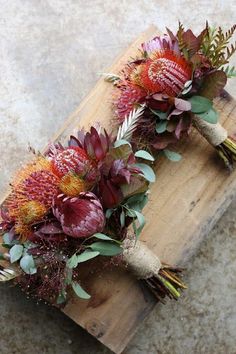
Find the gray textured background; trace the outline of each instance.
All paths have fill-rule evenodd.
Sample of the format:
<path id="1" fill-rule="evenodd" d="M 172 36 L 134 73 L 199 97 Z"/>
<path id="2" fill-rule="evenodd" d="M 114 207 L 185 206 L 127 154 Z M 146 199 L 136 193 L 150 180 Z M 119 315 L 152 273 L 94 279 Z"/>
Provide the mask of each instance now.
<path id="1" fill-rule="evenodd" d="M 163 30 L 166 25 L 176 30 L 178 19 L 197 30 L 201 29 L 206 19 L 213 25 L 222 24 L 225 28 L 235 22 L 236 4 L 234 0 L 218 1 L 128 0 L 86 0 L 0 0 L 0 134 L 0 193 L 5 193 L 10 176 L 26 159 L 28 142 L 38 150 L 43 147 L 69 114 L 75 109 L 97 80 L 98 73 L 111 64 L 117 54 L 152 22 Z M 126 354 L 180 354 L 184 353 L 211 354 L 236 354 L 236 262 L 235 258 L 236 242 L 235 201 L 202 245 L 200 250 L 189 266 L 186 277 L 189 288 L 178 304 L 170 302 L 165 306 L 157 306 L 151 315 L 141 327 L 125 351 Z M 58 311 L 43 305 L 37 306 L 16 289 L 0 285 L 0 321 L 1 325 L 0 346 L 0 354 L 65 354 L 110 353 L 107 349 Z M 232 81 L 228 91 L 236 95 L 235 85 Z"/>

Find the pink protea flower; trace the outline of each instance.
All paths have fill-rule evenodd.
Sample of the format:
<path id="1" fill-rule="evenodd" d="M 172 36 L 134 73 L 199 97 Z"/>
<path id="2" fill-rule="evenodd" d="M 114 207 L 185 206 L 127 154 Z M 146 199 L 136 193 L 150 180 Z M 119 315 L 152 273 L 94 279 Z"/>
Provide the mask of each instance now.
<path id="1" fill-rule="evenodd" d="M 159 51 L 166 50 L 166 49 L 171 50 L 180 56 L 180 52 L 178 42 L 175 36 L 169 31 L 169 34 L 165 34 L 164 36 L 157 36 L 149 41 L 147 42 L 142 43 L 141 47 L 145 53 L 149 55 L 155 52 Z"/>
<path id="2" fill-rule="evenodd" d="M 60 222 L 64 233 L 72 237 L 79 238 L 86 238 L 92 235 L 97 232 L 101 232 L 104 228 L 105 220 L 103 209 L 101 204 L 99 200 L 93 193 L 89 192 L 81 192 L 78 197 L 71 198 L 60 195 L 55 199 L 53 207 L 53 212 L 55 216 Z"/>

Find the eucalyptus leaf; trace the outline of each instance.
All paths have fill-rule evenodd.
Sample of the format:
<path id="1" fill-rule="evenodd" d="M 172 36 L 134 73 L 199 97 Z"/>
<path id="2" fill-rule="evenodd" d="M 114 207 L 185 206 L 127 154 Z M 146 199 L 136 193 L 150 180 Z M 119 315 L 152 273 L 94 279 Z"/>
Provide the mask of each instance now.
<path id="1" fill-rule="evenodd" d="M 120 224 L 122 228 L 125 226 L 125 213 L 123 209 L 122 212 L 120 214 Z"/>
<path id="2" fill-rule="evenodd" d="M 167 112 L 163 112 L 158 110 L 154 110 L 150 108 L 149 108 L 154 115 L 158 117 L 159 117 L 159 119 L 163 120 L 167 119 L 167 114 L 168 116 Z"/>
<path id="3" fill-rule="evenodd" d="M 148 181 L 153 183 L 154 182 L 155 182 L 156 177 L 154 172 L 152 168 L 148 165 L 143 163 L 138 163 L 134 164 L 134 166 L 140 169 L 142 173 L 141 176 L 142 176 Z"/>
<path id="4" fill-rule="evenodd" d="M 109 219 L 113 213 L 114 211 L 114 209 L 107 209 L 105 215 L 107 219 Z"/>
<path id="5" fill-rule="evenodd" d="M 132 218 L 135 218 L 136 217 L 135 210 L 133 209 L 130 209 L 126 210 L 126 215 Z"/>
<path id="6" fill-rule="evenodd" d="M 168 122 L 167 120 L 162 120 L 164 121 L 157 122 L 156 127 L 156 132 L 160 134 L 166 131 Z"/>
<path id="7" fill-rule="evenodd" d="M 10 262 L 13 263 L 19 260 L 22 256 L 24 249 L 25 248 L 21 245 L 14 245 L 10 250 Z"/>
<path id="8" fill-rule="evenodd" d="M 71 269 L 74 268 L 76 268 L 78 263 L 77 262 L 77 257 L 76 253 L 74 254 L 68 259 L 67 263 L 67 267 Z"/>
<path id="9" fill-rule="evenodd" d="M 91 298 L 91 296 L 81 287 L 79 283 L 75 282 L 71 282 L 73 283 L 71 284 L 73 289 L 75 293 L 79 298 L 87 300 Z"/>
<path id="10" fill-rule="evenodd" d="M 65 272 L 65 283 L 66 285 L 70 285 L 72 281 L 73 274 L 73 270 L 71 269 L 67 266 L 66 265 Z"/>
<path id="11" fill-rule="evenodd" d="M 181 156 L 181 155 L 173 151 L 167 150 L 169 149 L 164 149 L 163 151 L 166 157 L 170 160 L 174 162 L 176 162 L 180 161 L 182 157 Z"/>
<path id="12" fill-rule="evenodd" d="M 32 255 L 25 255 L 25 256 L 21 258 L 20 262 L 20 266 L 25 273 L 31 275 L 35 274 L 37 272 L 37 268 L 36 268 L 34 260 Z"/>
<path id="13" fill-rule="evenodd" d="M 92 236 L 94 237 L 101 240 L 113 241 L 113 239 L 105 234 L 101 233 L 97 233 Z"/>
<path id="14" fill-rule="evenodd" d="M 141 212 L 144 207 L 147 203 L 148 201 L 148 197 L 146 193 L 141 193 L 143 194 L 138 194 L 131 197 L 126 201 L 126 206 L 127 204 L 129 208 Z"/>
<path id="15" fill-rule="evenodd" d="M 213 108 L 208 111 L 203 113 L 198 113 L 197 116 L 209 123 L 216 124 L 218 120 L 218 112 Z"/>
<path id="16" fill-rule="evenodd" d="M 135 214 L 139 223 L 139 227 L 137 228 L 135 228 L 135 233 L 138 238 L 142 230 L 145 225 L 145 218 L 142 213 L 141 213 L 137 211 L 135 211 Z M 135 223 L 134 224 L 136 227 Z"/>
<path id="17" fill-rule="evenodd" d="M 89 247 L 94 251 L 96 251 L 100 253 L 100 255 L 105 256 L 114 256 L 119 254 L 122 253 L 123 249 L 116 243 L 115 242 L 99 241 L 101 242 L 96 242 L 90 245 Z"/>
<path id="18" fill-rule="evenodd" d="M 191 103 L 191 111 L 194 113 L 201 113 L 209 111 L 212 107 L 213 103 L 209 99 L 202 96 L 193 96 L 187 100 Z"/>
<path id="19" fill-rule="evenodd" d="M 66 299 L 66 295 L 65 291 L 61 291 L 58 296 L 57 299 L 57 301 L 56 301 L 58 305 L 65 303 Z"/>
<path id="20" fill-rule="evenodd" d="M 131 146 L 130 142 L 126 140 L 122 139 L 118 140 L 114 142 L 114 146 L 115 148 L 119 147 L 123 145 L 127 145 Z"/>
<path id="21" fill-rule="evenodd" d="M 87 250 L 82 253 L 78 255 L 74 254 L 68 261 L 67 264 L 68 268 L 72 269 L 77 267 L 79 263 L 85 262 L 89 260 L 98 256 L 100 252 Z"/>
<path id="22" fill-rule="evenodd" d="M 10 236 L 10 232 L 9 234 L 8 232 L 4 234 L 2 238 L 3 238 L 4 244 L 5 245 L 9 246 L 13 245 L 17 243 L 17 240 L 13 240 L 11 234 Z"/>
<path id="23" fill-rule="evenodd" d="M 139 150 L 135 153 L 135 157 L 141 158 L 146 160 L 153 161 L 155 160 L 153 156 L 148 152 L 144 150 Z"/>

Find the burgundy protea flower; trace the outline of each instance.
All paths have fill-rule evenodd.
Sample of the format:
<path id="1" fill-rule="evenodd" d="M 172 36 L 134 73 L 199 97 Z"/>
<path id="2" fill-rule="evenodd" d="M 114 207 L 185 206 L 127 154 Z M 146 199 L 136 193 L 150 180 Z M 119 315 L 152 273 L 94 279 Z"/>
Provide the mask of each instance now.
<path id="1" fill-rule="evenodd" d="M 107 161 L 103 166 L 101 170 L 101 179 L 98 185 L 98 194 L 104 207 L 107 208 L 112 208 L 118 205 L 124 198 L 122 190 L 122 185 L 127 185 L 131 183 L 131 178 L 132 176 L 140 174 L 140 170 L 134 166 L 135 158 L 132 152 L 127 159 L 116 159 L 112 161 Z"/>
<path id="2" fill-rule="evenodd" d="M 97 232 L 101 232 L 104 228 L 105 220 L 103 209 L 101 204 L 99 200 L 93 193 L 89 192 L 84 193 L 80 193 L 78 197 L 71 198 L 60 195 L 55 199 L 53 207 L 53 212 L 55 216 L 60 222 L 64 233 L 72 237 L 79 238 L 86 238 L 92 235 Z"/>
<path id="3" fill-rule="evenodd" d="M 77 137 L 71 136 L 69 142 L 69 146 L 71 147 L 80 148 L 84 150 L 89 158 L 96 162 L 96 164 L 97 164 L 103 160 L 104 160 L 111 146 L 111 139 L 108 135 L 105 129 L 101 132 L 98 131 L 95 127 L 91 127 L 90 132 L 85 132 L 83 129 L 79 131 L 78 130 Z"/>

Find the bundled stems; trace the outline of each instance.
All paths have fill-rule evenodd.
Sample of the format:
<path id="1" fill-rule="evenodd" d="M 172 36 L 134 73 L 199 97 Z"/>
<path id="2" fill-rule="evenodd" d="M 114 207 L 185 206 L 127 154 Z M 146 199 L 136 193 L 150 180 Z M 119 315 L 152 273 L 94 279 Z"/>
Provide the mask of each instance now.
<path id="1" fill-rule="evenodd" d="M 231 138 L 229 138 L 226 129 L 223 128 L 220 123 L 213 124 L 207 122 L 203 120 L 197 116 L 194 116 L 193 120 L 195 128 L 199 131 L 202 136 L 214 147 L 215 147 L 219 155 L 222 159 L 227 167 L 228 167 L 231 171 L 233 167 L 233 163 L 236 159 L 236 142 Z"/>
<path id="2" fill-rule="evenodd" d="M 143 281 L 148 287 L 154 295 L 158 301 L 164 302 L 165 297 L 177 300 L 180 295 L 179 289 L 186 289 L 185 285 L 182 281 L 179 275 L 182 270 L 179 268 L 172 267 L 166 264 L 162 264 L 158 257 L 142 242 L 138 241 L 133 238 L 128 236 L 126 240 L 123 243 L 123 258 L 129 269 L 135 274 L 137 278 Z"/>

